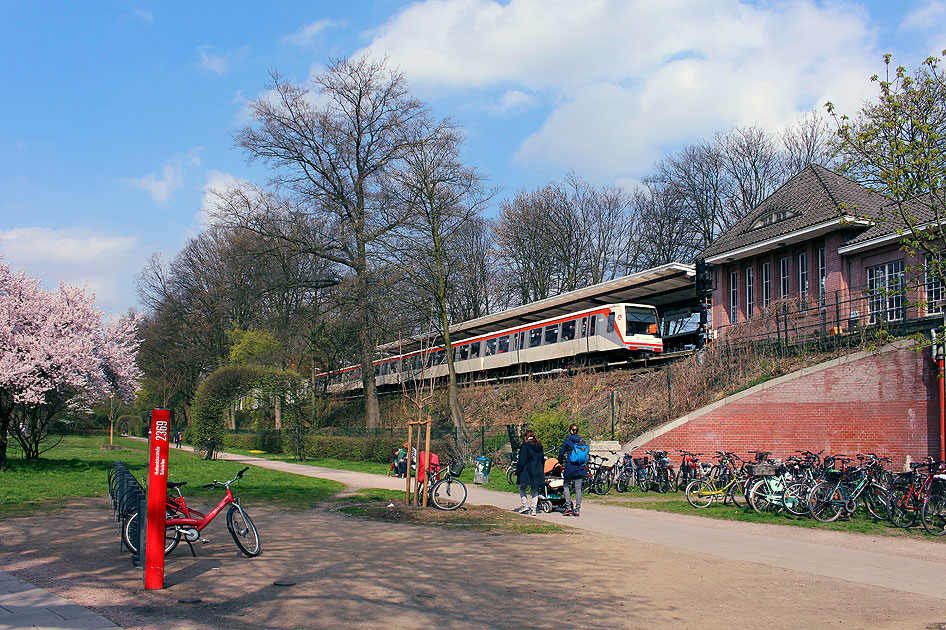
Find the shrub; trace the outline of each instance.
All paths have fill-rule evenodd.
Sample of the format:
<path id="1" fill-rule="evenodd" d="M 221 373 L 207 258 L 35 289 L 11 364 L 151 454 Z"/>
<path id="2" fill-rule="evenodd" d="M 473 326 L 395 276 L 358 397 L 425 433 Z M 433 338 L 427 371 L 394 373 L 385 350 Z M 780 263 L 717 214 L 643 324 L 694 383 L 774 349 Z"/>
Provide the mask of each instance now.
<path id="1" fill-rule="evenodd" d="M 532 413 L 527 419 L 530 429 L 534 431 L 538 439 L 545 449 L 559 448 L 568 434 L 568 427 L 573 423 L 579 426 L 579 434 L 584 440 L 589 438 L 589 426 L 587 421 L 578 415 L 573 415 L 561 409 L 550 409 L 545 411 Z"/>

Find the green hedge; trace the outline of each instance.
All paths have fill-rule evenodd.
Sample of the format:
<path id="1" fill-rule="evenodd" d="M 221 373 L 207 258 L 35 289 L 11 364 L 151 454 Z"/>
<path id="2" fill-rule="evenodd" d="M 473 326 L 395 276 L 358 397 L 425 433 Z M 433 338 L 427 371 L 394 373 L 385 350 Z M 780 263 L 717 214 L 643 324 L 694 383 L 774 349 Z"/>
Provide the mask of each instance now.
<path id="1" fill-rule="evenodd" d="M 403 443 L 402 439 L 386 436 L 356 437 L 326 436 L 310 436 L 307 451 L 309 458 L 330 458 L 357 461 L 366 461 L 388 463 L 393 460 L 394 453 Z M 445 439 L 431 440 L 431 451 L 445 458 L 451 451 L 451 442 Z"/>
<path id="2" fill-rule="evenodd" d="M 237 448 L 248 450 L 261 450 L 270 453 L 279 453 L 283 452 L 283 435 L 272 433 L 247 433 L 245 434 L 226 434 L 224 438 L 224 447 Z"/>

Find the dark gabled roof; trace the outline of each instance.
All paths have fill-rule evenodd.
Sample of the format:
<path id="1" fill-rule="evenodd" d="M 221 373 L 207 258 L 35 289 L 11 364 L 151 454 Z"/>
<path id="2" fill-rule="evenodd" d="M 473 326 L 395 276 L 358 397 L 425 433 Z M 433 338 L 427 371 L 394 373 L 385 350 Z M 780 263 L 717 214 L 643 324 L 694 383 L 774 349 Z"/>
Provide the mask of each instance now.
<path id="1" fill-rule="evenodd" d="M 882 216 L 884 207 L 889 201 L 884 197 L 851 180 L 818 165 L 810 165 L 794 176 L 723 234 L 700 254 L 700 258 L 711 258 L 794 233 L 823 224 L 849 217 L 872 219 Z M 753 229 L 753 225 L 760 219 L 781 211 L 794 212 L 794 216 Z M 864 229 L 863 223 L 849 226 Z"/>
<path id="2" fill-rule="evenodd" d="M 908 227 L 894 201 L 881 197 L 884 203 L 877 221 L 867 230 L 850 239 L 845 243 L 845 247 L 868 242 L 890 236 L 898 235 Z M 905 211 L 913 224 L 917 227 L 932 223 L 940 219 L 930 206 L 930 197 L 908 200 L 905 204 Z"/>

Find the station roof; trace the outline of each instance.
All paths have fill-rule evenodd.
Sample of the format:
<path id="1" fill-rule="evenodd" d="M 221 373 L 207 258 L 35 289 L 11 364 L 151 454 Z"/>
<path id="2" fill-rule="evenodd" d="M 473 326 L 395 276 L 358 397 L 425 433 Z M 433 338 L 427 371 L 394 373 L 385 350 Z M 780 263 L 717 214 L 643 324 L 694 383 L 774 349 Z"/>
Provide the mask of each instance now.
<path id="1" fill-rule="evenodd" d="M 671 263 L 625 276 L 479 318 L 455 324 L 450 329 L 452 338 L 459 340 L 526 324 L 606 304 L 626 302 L 653 305 L 661 315 L 669 311 L 696 308 L 698 304 L 695 288 L 695 269 L 693 265 L 678 263 Z M 392 347 L 401 346 L 401 353 L 415 350 L 418 342 L 396 342 L 384 348 L 396 352 Z"/>

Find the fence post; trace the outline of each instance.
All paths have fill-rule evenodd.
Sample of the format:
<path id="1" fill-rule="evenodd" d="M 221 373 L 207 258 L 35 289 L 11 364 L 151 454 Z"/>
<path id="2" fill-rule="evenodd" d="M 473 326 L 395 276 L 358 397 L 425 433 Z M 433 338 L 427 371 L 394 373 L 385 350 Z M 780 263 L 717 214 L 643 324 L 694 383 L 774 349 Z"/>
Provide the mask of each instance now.
<path id="1" fill-rule="evenodd" d="M 481 436 L 481 455 L 485 457 L 485 425 L 481 425 L 481 430 L 480 428 Z"/>
<path id="2" fill-rule="evenodd" d="M 672 419 L 672 404 L 671 381 L 671 365 L 672 361 L 668 361 L 666 370 L 667 374 L 668 412 L 668 421 Z"/>
<path id="3" fill-rule="evenodd" d="M 616 392 L 612 391 L 610 396 L 611 408 L 611 440 L 613 441 L 615 438 L 615 398 Z"/>

